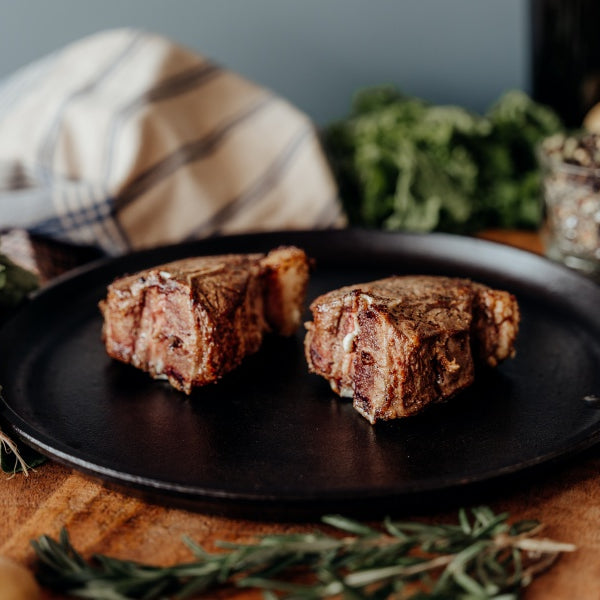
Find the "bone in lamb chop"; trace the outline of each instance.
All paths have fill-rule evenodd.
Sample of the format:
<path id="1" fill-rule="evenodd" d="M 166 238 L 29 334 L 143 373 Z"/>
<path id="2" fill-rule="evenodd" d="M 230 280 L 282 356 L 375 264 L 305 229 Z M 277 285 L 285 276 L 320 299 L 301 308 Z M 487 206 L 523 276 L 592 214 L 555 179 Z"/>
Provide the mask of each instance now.
<path id="1" fill-rule="evenodd" d="M 519 307 L 513 295 L 466 279 L 418 275 L 392 277 L 368 283 L 349 286 L 324 294 L 313 301 L 310 307 L 314 321 L 306 324 L 305 352 L 310 371 L 325 377 L 339 396 L 352 397 L 354 406 L 370 423 L 413 415 L 432 403 L 446 400 L 474 382 L 476 361 L 493 366 L 515 354 L 514 345 L 519 327 Z"/>
<path id="2" fill-rule="evenodd" d="M 147 372 L 154 378 L 167 379 L 173 387 L 189 394 L 192 388 L 216 381 L 240 364 L 244 357 L 259 350 L 265 333 L 270 332 L 288 336 L 294 333 L 300 324 L 309 273 L 309 264 L 305 252 L 295 247 L 280 247 L 266 254 L 237 254 L 188 258 L 155 267 L 117 279 L 109 286 L 106 299 L 99 303 L 104 320 L 102 334 L 108 355 Z"/>

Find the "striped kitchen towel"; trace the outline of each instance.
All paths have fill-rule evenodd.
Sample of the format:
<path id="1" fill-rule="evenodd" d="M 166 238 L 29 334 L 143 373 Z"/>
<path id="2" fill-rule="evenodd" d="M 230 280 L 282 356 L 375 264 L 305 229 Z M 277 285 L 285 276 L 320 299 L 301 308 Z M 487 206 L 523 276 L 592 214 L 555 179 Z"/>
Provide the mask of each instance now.
<path id="1" fill-rule="evenodd" d="M 69 243 L 96 246 L 113 255 L 137 249 L 214 235 L 267 230 L 327 228 L 345 225 L 336 187 L 313 125 L 309 118 L 283 99 L 264 88 L 160 36 L 132 29 L 104 31 L 75 43 L 19 71 L 0 85 L 0 231 L 15 228 Z"/>

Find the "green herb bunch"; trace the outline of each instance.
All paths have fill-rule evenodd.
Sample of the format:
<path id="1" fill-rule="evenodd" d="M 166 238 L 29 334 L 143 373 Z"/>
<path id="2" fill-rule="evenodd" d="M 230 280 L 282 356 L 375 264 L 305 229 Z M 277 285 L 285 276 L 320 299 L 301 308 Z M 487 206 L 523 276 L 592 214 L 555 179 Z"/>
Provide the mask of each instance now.
<path id="1" fill-rule="evenodd" d="M 367 227 L 425 232 L 434 230 L 467 233 L 486 227 L 533 228 L 541 224 L 541 178 L 536 157 L 536 147 L 543 138 L 563 129 L 560 120 L 552 110 L 533 101 L 524 93 L 516 90 L 505 93 L 483 117 L 460 107 L 432 105 L 421 99 L 404 95 L 390 85 L 360 90 L 355 96 L 349 117 L 325 127 L 322 133 L 323 144 L 339 186 L 341 199 L 352 224 Z"/>
<path id="2" fill-rule="evenodd" d="M 46 536 L 32 542 L 39 561 L 39 578 L 42 584 L 77 597 L 110 600 L 205 597 L 217 588 L 260 589 L 267 600 L 284 599 L 312 600 L 337 597 L 352 600 L 414 599 L 501 599 L 516 598 L 523 587 L 529 584 L 534 576 L 549 567 L 563 551 L 573 551 L 574 546 L 537 538 L 541 526 L 536 521 L 523 521 L 510 526 L 507 514 L 494 514 L 488 507 L 473 508 L 470 515 L 461 509 L 457 524 L 442 525 L 385 520 L 379 529 L 339 516 L 325 516 L 322 522 L 334 528 L 333 535 L 322 532 L 267 535 L 250 544 L 220 543 L 225 552 L 209 553 L 189 539 L 185 541 L 195 556 L 196 561 L 167 567 L 157 567 L 96 555 L 89 563 L 74 549 L 64 529 L 58 541 Z"/>

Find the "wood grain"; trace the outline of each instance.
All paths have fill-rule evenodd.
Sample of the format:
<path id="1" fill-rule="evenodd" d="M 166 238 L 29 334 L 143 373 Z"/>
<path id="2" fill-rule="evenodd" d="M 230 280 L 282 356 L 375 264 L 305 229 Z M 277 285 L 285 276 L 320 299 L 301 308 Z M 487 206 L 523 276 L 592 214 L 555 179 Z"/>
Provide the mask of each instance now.
<path id="1" fill-rule="evenodd" d="M 214 549 L 215 540 L 247 541 L 263 533 L 314 530 L 318 523 L 278 523 L 230 519 L 152 504 L 110 489 L 59 464 L 50 461 L 27 476 L 18 475 L 0 482 L 0 501 L 4 514 L 0 522 L 0 553 L 31 567 L 34 557 L 29 541 L 43 534 L 57 535 L 62 527 L 67 527 L 75 546 L 86 556 L 97 552 L 153 564 L 167 565 L 192 558 L 180 538 L 187 534 L 201 544 Z M 577 544 L 578 550 L 562 557 L 551 570 L 534 581 L 524 594 L 525 600 L 600 600 L 600 450 L 595 448 L 559 468 L 496 494 L 490 504 L 495 511 L 509 511 L 515 519 L 537 518 L 546 524 L 545 535 L 554 539 Z M 484 237 L 541 253 L 541 244 L 538 235 L 519 232 L 487 232 Z M 456 514 L 447 510 L 436 514 L 406 517 L 453 521 Z M 211 594 L 211 598 L 258 598 L 258 594 L 225 592 L 220 594 Z M 62 597 L 45 592 L 44 599 L 58 599 Z"/>

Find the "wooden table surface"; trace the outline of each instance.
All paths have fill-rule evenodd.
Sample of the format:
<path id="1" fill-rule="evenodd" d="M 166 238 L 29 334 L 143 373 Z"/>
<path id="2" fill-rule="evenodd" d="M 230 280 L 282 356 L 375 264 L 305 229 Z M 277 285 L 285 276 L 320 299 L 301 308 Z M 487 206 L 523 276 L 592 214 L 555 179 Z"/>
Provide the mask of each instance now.
<path id="1" fill-rule="evenodd" d="M 67 527 L 75 546 L 85 555 L 100 553 L 155 564 L 167 564 L 191 559 L 180 538 L 185 534 L 210 547 L 215 540 L 247 541 L 258 534 L 296 530 L 314 530 L 316 523 L 277 523 L 231 519 L 155 505 L 106 488 L 101 484 L 56 463 L 50 461 L 25 477 L 20 475 L 0 480 L 0 502 L 3 512 L 0 522 L 0 553 L 29 566 L 34 562 L 29 541 L 43 534 L 57 535 L 62 526 Z M 515 519 L 536 518 L 546 524 L 545 536 L 578 545 L 577 551 L 564 555 L 548 572 L 536 579 L 523 595 L 527 600 L 600 599 L 600 448 L 594 448 L 553 472 L 498 493 L 489 504 L 495 511 L 509 511 Z M 542 251 L 537 235 L 519 232 L 488 232 L 485 237 L 537 252 Z M 427 519 L 455 520 L 455 512 L 447 510 L 438 514 L 428 514 Z M 241 594 L 210 595 L 213 598 L 237 598 L 258 597 Z M 45 599 L 62 597 L 45 593 Z"/>

